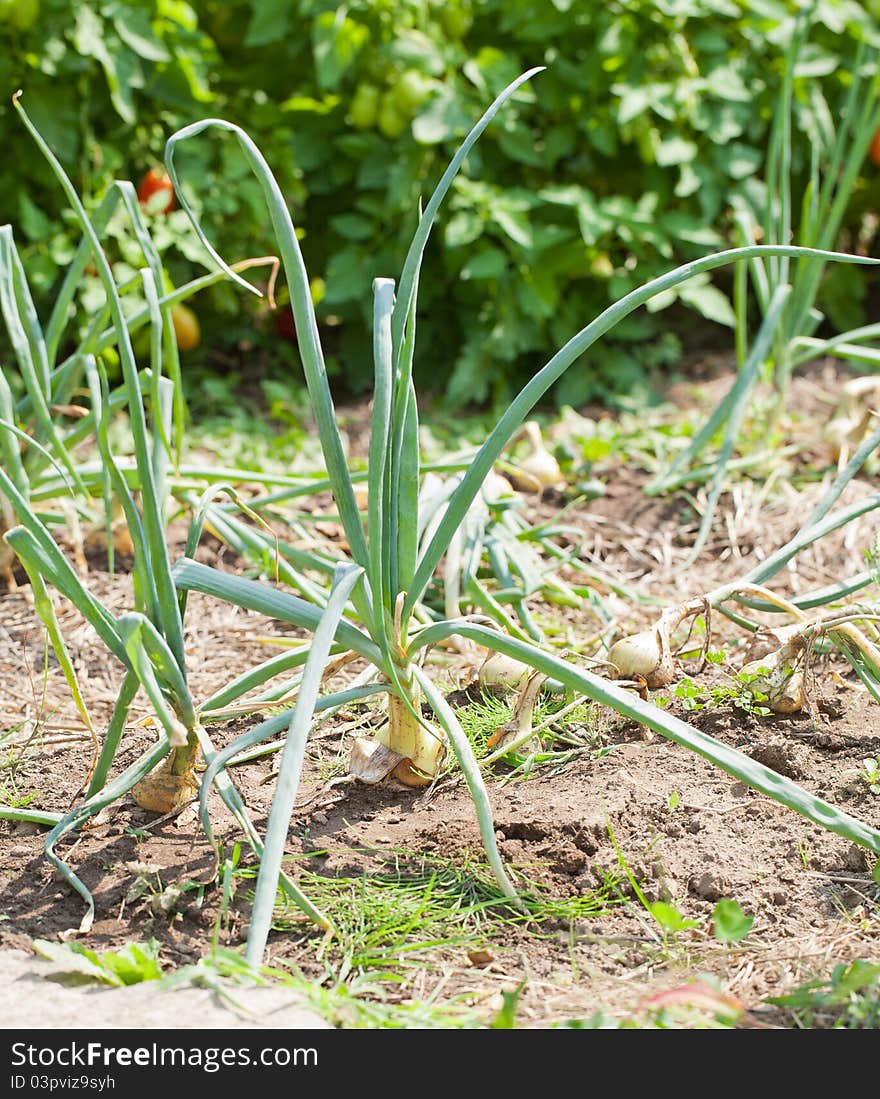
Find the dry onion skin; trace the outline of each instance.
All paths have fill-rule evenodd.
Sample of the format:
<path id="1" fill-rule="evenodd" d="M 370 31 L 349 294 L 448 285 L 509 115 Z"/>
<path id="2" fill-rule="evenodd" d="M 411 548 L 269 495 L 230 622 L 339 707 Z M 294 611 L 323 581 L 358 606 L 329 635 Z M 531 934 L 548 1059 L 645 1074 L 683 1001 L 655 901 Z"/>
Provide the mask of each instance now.
<path id="1" fill-rule="evenodd" d="M 761 626 L 750 638 L 744 653 L 744 665 L 759 661 L 772 654 L 791 641 L 803 631 L 803 622 L 788 626 L 779 626 L 775 627 Z"/>
<path id="2" fill-rule="evenodd" d="M 357 737 L 352 746 L 349 759 L 349 775 L 366 785 L 373 785 L 382 781 L 398 767 L 402 760 L 399 754 L 386 747 L 373 737 Z"/>
<path id="3" fill-rule="evenodd" d="M 376 739 L 401 757 L 400 761 L 393 771 L 394 777 L 405 785 L 415 787 L 429 785 L 439 772 L 445 752 L 445 741 L 427 730 L 400 697 L 390 694 L 388 702 L 389 721 L 374 734 Z"/>
<path id="4" fill-rule="evenodd" d="M 743 686 L 748 693 L 761 695 L 760 704 L 778 714 L 789 714 L 798 712 L 803 709 L 805 700 L 803 673 L 793 665 L 803 652 L 806 644 L 802 634 L 798 633 L 776 650 L 757 659 L 751 660 L 740 668 L 739 674 L 743 679 Z"/>

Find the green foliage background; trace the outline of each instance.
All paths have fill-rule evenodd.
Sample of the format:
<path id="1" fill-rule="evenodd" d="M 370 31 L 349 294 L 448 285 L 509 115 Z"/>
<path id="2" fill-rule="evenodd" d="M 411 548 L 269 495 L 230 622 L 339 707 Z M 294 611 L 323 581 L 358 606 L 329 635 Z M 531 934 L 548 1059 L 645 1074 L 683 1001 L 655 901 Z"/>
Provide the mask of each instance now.
<path id="1" fill-rule="evenodd" d="M 730 204 L 738 193 L 760 202 L 763 156 L 796 4 L 774 0 L 675 0 L 586 3 L 575 0 L 351 0 L 345 7 L 325 0 L 203 0 L 190 4 L 177 0 L 0 0 L 0 131 L 7 154 L 0 169 L 0 217 L 12 224 L 43 313 L 78 237 L 46 166 L 8 106 L 11 93 L 21 87 L 26 108 L 90 204 L 97 201 L 112 178 L 142 179 L 175 128 L 210 115 L 242 124 L 260 146 L 290 198 L 338 383 L 352 393 L 370 387 L 371 280 L 398 273 L 419 209 L 463 134 L 503 86 L 533 64 L 547 66 L 494 121 L 457 181 L 428 251 L 422 279 L 417 379 L 430 390 L 443 390 L 450 405 L 503 400 L 562 343 L 611 301 L 669 267 L 728 243 Z M 681 288 L 677 310 L 640 313 L 565 377 L 554 396 L 573 404 L 629 389 L 645 368 L 677 361 L 688 309 L 719 325 L 733 323 L 723 285 L 706 282 Z M 810 148 L 833 123 L 859 38 L 877 38 L 877 3 L 822 0 L 799 72 L 795 169 L 806 166 Z M 183 165 L 192 201 L 229 261 L 273 250 L 260 192 L 231 140 L 190 142 Z M 296 350 L 278 337 L 272 320 L 230 286 L 220 286 L 197 301 L 207 348 L 278 344 L 289 363 Z M 171 280 L 179 284 L 207 264 L 182 211 L 151 219 Z M 834 273 L 822 301 L 832 321 L 857 321 L 865 275 L 842 267 Z M 880 209 L 879 170 L 867 163 L 849 222 L 854 229 L 866 210 Z M 110 245 L 120 279 L 140 263 L 121 221 Z M 82 315 L 102 299 L 100 286 L 85 283 Z"/>

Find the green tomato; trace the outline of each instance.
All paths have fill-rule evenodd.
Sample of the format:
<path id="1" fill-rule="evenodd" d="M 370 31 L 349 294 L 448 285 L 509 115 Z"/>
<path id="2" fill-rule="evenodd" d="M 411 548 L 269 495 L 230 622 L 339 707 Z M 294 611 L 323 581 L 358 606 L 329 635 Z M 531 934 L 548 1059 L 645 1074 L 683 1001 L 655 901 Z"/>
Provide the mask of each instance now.
<path id="1" fill-rule="evenodd" d="M 385 96 L 380 107 L 378 118 L 378 127 L 383 135 L 391 139 L 399 137 L 407 128 L 409 124 L 408 116 L 400 112 L 391 96 Z"/>
<path id="2" fill-rule="evenodd" d="M 472 24 L 472 17 L 470 12 L 459 6 L 453 6 L 446 3 L 439 13 L 442 26 L 450 39 L 459 40 L 467 34 Z"/>
<path id="3" fill-rule="evenodd" d="M 122 377 L 121 363 L 119 355 L 117 351 L 114 347 L 107 347 L 100 353 L 100 358 L 106 372 L 109 381 L 114 381 Z M 146 352 L 149 353 L 149 347 Z"/>
<path id="4" fill-rule="evenodd" d="M 368 129 L 375 126 L 379 112 L 380 92 L 376 86 L 367 84 L 361 84 L 357 88 L 351 102 L 349 110 L 349 118 L 353 126 L 359 129 Z"/>
<path id="5" fill-rule="evenodd" d="M 431 93 L 431 85 L 421 73 L 414 69 L 410 69 L 403 72 L 394 85 L 391 94 L 400 112 L 412 116 Z"/>
<path id="6" fill-rule="evenodd" d="M 659 142 L 659 136 L 655 128 L 641 126 L 638 130 L 636 137 L 636 142 L 638 146 L 641 160 L 646 164 L 653 164 L 656 160 L 656 147 Z"/>
<path id="7" fill-rule="evenodd" d="M 38 19 L 40 11 L 40 0 L 0 0 L 0 21 L 11 24 L 16 30 L 25 31 L 30 29 Z"/>
<path id="8" fill-rule="evenodd" d="M 151 339 L 149 326 L 145 326 L 134 333 L 131 337 L 132 349 L 137 359 L 143 361 L 148 360 L 151 352 Z"/>
<path id="9" fill-rule="evenodd" d="M 310 280 L 310 295 L 312 299 L 313 305 L 317 306 L 323 299 L 326 293 L 326 284 L 324 279 L 319 277 L 315 277 Z"/>

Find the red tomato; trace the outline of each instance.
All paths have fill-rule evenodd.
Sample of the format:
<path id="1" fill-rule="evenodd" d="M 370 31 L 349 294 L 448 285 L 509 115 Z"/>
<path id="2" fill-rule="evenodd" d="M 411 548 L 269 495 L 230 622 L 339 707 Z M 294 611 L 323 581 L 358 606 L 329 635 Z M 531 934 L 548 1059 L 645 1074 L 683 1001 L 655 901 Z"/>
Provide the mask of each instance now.
<path id="1" fill-rule="evenodd" d="M 292 310 L 290 305 L 285 305 L 278 308 L 275 314 L 273 323 L 276 333 L 285 340 L 293 343 L 297 343 L 297 337 L 295 323 Z"/>
<path id="2" fill-rule="evenodd" d="M 144 177 L 137 191 L 138 200 L 142 206 L 147 207 L 153 212 L 160 213 L 168 213 L 177 207 L 173 184 L 167 172 L 151 168 Z"/>
<path id="3" fill-rule="evenodd" d="M 870 146 L 869 153 L 870 159 L 875 165 L 880 166 L 880 128 L 878 128 L 874 135 Z"/>

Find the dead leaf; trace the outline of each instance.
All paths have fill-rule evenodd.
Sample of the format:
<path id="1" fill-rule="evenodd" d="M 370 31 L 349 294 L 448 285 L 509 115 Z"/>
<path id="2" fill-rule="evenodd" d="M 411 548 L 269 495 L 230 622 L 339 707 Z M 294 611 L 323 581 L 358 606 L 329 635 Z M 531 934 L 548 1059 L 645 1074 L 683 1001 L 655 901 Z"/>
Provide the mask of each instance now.
<path id="1" fill-rule="evenodd" d="M 484 967 L 493 963 L 495 959 L 491 952 L 485 949 L 475 949 L 467 952 L 467 956 L 470 964 L 475 967 Z"/>

